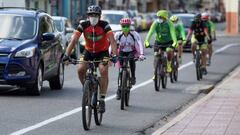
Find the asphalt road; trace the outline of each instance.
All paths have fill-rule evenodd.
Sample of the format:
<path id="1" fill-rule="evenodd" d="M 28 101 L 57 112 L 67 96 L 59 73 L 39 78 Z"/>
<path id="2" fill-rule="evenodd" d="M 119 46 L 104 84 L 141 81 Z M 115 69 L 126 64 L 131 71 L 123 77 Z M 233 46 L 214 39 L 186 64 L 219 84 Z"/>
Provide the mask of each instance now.
<path id="1" fill-rule="evenodd" d="M 217 40 L 214 44 L 215 55 L 213 56 L 212 65 L 208 69 L 208 75 L 204 76 L 203 80 L 199 81 L 196 80 L 195 69 L 191 61 L 192 59 L 191 53 L 184 53 L 183 58 L 183 63 L 179 73 L 179 83 L 172 84 L 168 81 L 167 89 L 163 90 L 160 92 L 155 92 L 152 80 L 151 80 L 153 73 L 153 58 L 152 53 L 154 52 L 150 49 L 145 50 L 147 59 L 145 61 L 137 63 L 137 68 L 136 72 L 137 82 L 131 93 L 130 106 L 125 109 L 124 111 L 120 110 L 120 102 L 115 100 L 115 96 L 117 85 L 117 79 L 118 69 L 112 67 L 109 74 L 110 78 L 108 94 L 106 104 L 106 112 L 103 118 L 103 122 L 101 126 L 97 126 L 92 121 L 92 126 L 90 131 L 84 131 L 82 126 L 81 111 L 81 107 L 82 87 L 76 75 L 76 66 L 68 66 L 65 71 L 65 80 L 64 89 L 57 91 L 51 91 L 46 81 L 41 96 L 29 96 L 25 94 L 23 90 L 14 88 L 12 87 L 0 86 L 2 92 L 0 95 L 0 108 L 1 112 L 0 119 L 0 135 L 14 134 L 17 135 L 21 134 L 34 135 L 104 135 L 123 135 L 140 134 L 146 129 L 158 121 L 165 116 L 175 111 L 180 107 L 197 97 L 199 90 L 207 86 L 216 84 L 235 67 L 240 64 L 240 42 L 239 37 L 226 37 L 222 36 L 217 38 Z M 146 33 L 141 33 L 142 38 L 145 38 Z M 3 92 L 8 90 L 12 90 L 9 92 Z"/>

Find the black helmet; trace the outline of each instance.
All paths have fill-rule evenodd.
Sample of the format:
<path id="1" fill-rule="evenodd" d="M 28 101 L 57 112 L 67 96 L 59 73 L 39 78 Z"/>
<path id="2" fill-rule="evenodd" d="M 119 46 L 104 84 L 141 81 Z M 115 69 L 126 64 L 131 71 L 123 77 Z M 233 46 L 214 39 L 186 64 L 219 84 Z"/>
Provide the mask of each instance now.
<path id="1" fill-rule="evenodd" d="M 87 14 L 97 14 L 101 15 L 101 10 L 100 6 L 96 5 L 92 5 L 90 6 L 89 6 L 87 10 Z"/>
<path id="2" fill-rule="evenodd" d="M 194 18 L 196 20 L 200 20 L 201 18 L 201 13 L 197 13 Z"/>

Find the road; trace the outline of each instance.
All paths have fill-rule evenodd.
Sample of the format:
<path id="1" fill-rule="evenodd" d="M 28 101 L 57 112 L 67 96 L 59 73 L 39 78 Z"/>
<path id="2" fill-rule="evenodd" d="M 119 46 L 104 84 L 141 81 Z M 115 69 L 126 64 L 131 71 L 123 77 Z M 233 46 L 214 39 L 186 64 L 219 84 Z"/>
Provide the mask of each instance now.
<path id="1" fill-rule="evenodd" d="M 228 37 L 222 36 L 217 38 L 217 40 L 214 44 L 215 55 L 213 57 L 212 64 L 208 69 L 208 75 L 204 76 L 203 80 L 199 81 L 196 80 L 195 69 L 192 63 L 192 58 L 191 53 L 184 53 L 183 58 L 183 63 L 179 72 L 179 82 L 172 84 L 168 81 L 167 89 L 157 92 L 154 91 L 153 83 L 151 79 L 153 74 L 153 69 L 152 64 L 153 58 L 152 53 L 154 52 L 150 49 L 145 50 L 147 59 L 142 62 L 138 62 L 136 71 L 137 83 L 132 90 L 130 100 L 130 106 L 125 109 L 124 111 L 120 110 L 120 102 L 115 99 L 115 95 L 117 86 L 117 68 L 111 68 L 109 73 L 110 77 L 109 87 L 106 104 L 106 112 L 104 115 L 102 126 L 96 126 L 92 121 L 92 126 L 90 131 L 84 131 L 82 126 L 81 113 L 81 106 L 82 88 L 76 74 L 76 67 L 72 65 L 68 66 L 65 71 L 65 82 L 63 90 L 59 90 L 51 91 L 47 82 L 44 83 L 44 87 L 41 96 L 29 96 L 25 94 L 23 90 L 1 85 L 0 104 L 1 111 L 0 124 L 0 135 L 6 135 L 10 134 L 17 135 L 23 134 L 30 135 L 84 135 L 114 135 L 151 134 L 143 132 L 147 129 L 150 128 L 162 118 L 177 111 L 183 106 L 187 105 L 199 97 L 199 90 L 216 84 L 234 68 L 240 64 L 240 43 L 239 37 Z M 146 33 L 141 33 L 142 38 L 146 37 Z M 9 90 L 11 92 L 3 92 Z"/>

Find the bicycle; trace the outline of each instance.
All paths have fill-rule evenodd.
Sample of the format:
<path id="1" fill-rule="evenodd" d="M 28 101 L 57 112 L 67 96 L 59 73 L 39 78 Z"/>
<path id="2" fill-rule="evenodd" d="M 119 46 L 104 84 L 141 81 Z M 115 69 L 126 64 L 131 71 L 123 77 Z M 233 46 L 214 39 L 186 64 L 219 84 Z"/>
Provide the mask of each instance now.
<path id="1" fill-rule="evenodd" d="M 194 53 L 195 57 L 195 61 L 196 75 L 198 81 L 199 81 L 202 79 L 203 73 L 201 68 L 202 66 L 201 62 L 202 64 L 202 58 L 201 60 L 202 54 L 202 52 L 200 48 L 200 44 L 201 45 L 205 43 L 199 42 L 198 41 L 196 49 Z"/>
<path id="2" fill-rule="evenodd" d="M 88 130 L 90 129 L 92 114 L 92 109 L 94 113 L 94 119 L 97 126 L 101 125 L 102 121 L 103 113 L 99 112 L 99 101 L 100 83 L 100 78 L 98 75 L 97 64 L 103 61 L 101 60 L 86 61 L 76 60 L 71 60 L 72 65 L 73 64 L 86 63 L 88 64 L 88 66 L 85 79 L 83 86 L 82 108 L 82 121 L 84 130 Z"/>
<path id="3" fill-rule="evenodd" d="M 130 68 L 128 62 L 129 64 L 129 59 L 131 59 L 138 60 L 133 57 L 127 56 L 121 56 L 117 57 L 121 60 L 122 60 L 122 67 L 121 65 L 119 69 L 118 82 L 118 89 L 119 89 L 121 94 L 121 98 L 120 109 L 123 110 L 124 110 L 124 106 L 129 106 L 130 92 L 130 90 L 132 86 L 130 79 L 131 77 L 130 72 Z"/>
<path id="4" fill-rule="evenodd" d="M 158 51 L 156 55 L 157 55 L 158 58 L 156 63 L 157 65 L 155 66 L 154 73 L 154 82 L 155 90 L 158 91 L 160 90 L 160 86 L 162 82 L 162 88 L 165 89 L 167 85 L 167 58 L 166 53 L 163 52 L 161 48 L 165 48 L 165 46 L 153 45 L 149 46 L 151 47 L 153 46 L 157 47 Z"/>
<path id="5" fill-rule="evenodd" d="M 174 50 L 174 54 L 171 65 L 172 67 L 172 72 L 170 74 L 170 79 L 171 83 L 174 83 L 174 81 L 177 82 L 178 78 L 178 69 L 179 65 L 178 58 L 177 50 L 175 48 Z"/>

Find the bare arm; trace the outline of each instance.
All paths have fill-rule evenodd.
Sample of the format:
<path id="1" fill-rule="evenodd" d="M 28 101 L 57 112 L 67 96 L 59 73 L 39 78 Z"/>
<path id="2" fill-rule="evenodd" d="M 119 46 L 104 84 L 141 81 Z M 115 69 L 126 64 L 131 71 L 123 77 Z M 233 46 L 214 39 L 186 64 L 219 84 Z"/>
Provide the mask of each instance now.
<path id="1" fill-rule="evenodd" d="M 75 46 L 78 40 L 81 35 L 82 34 L 78 31 L 75 31 L 71 38 L 71 39 L 66 50 L 66 55 L 70 56 L 69 55 L 71 54 L 72 50 Z"/>
<path id="2" fill-rule="evenodd" d="M 113 34 L 109 34 L 108 37 L 108 38 L 110 42 L 113 55 L 117 55 L 117 44 L 115 39 L 114 38 Z"/>

